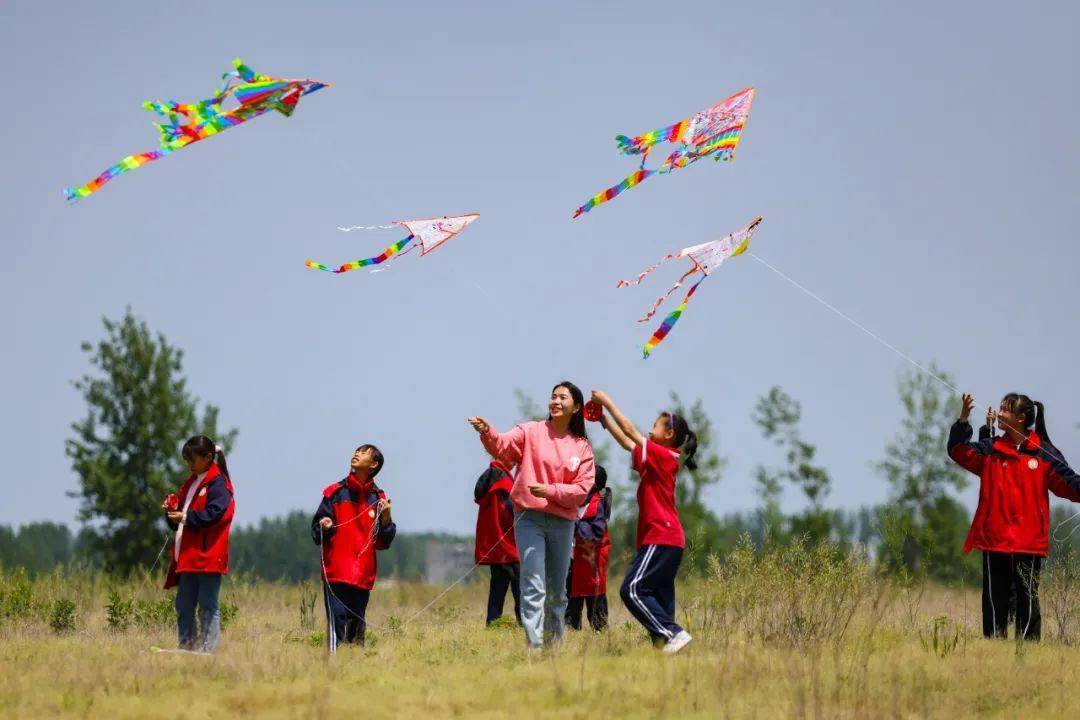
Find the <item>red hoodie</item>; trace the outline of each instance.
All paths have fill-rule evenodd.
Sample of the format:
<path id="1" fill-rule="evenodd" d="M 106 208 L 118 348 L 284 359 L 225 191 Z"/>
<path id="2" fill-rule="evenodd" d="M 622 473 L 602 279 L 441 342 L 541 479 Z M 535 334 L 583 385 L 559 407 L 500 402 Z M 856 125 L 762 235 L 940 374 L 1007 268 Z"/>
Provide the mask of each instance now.
<path id="1" fill-rule="evenodd" d="M 479 507 L 477 517 L 474 554 L 476 563 L 483 565 L 510 564 L 520 562 L 513 531 L 514 519 L 509 497 L 514 482 L 509 470 L 501 461 L 492 461 L 489 467 L 477 481 L 474 490 L 474 499 Z"/>
<path id="2" fill-rule="evenodd" d="M 312 520 L 312 536 L 315 543 L 322 545 L 322 559 L 325 581 L 344 583 L 368 590 L 374 586 L 377 570 L 376 551 L 388 548 L 396 535 L 396 525 L 392 522 L 383 527 L 377 505 L 380 499 L 386 499 L 385 493 L 371 480 L 362 481 L 351 473 L 348 477 L 327 487 L 323 493 L 323 498 Z M 319 528 L 322 517 L 330 517 L 335 525 L 326 531 Z"/>
<path id="3" fill-rule="evenodd" d="M 952 426 L 948 442 L 948 451 L 951 458 L 964 468 L 980 477 L 979 503 L 963 550 L 968 553 L 973 549 L 993 552 L 1026 554 L 1046 556 L 1048 552 L 1049 514 L 1049 493 L 1080 503 L 1080 476 L 1067 465 L 1059 451 L 1032 432 L 1019 447 L 1002 437 L 971 442 L 972 430 L 970 424 L 958 421 Z"/>
<path id="4" fill-rule="evenodd" d="M 575 538 L 571 568 L 570 597 L 587 597 L 607 594 L 607 575 L 611 545 L 608 523 L 610 515 L 610 491 L 606 487 L 601 493 L 591 493 L 583 514 L 575 525 Z"/>

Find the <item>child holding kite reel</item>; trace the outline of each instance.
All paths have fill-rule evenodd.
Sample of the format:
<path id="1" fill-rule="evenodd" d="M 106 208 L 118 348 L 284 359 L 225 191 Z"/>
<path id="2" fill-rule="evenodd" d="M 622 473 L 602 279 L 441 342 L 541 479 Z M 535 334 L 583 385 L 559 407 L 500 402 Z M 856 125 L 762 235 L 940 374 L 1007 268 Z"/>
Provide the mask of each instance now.
<path id="1" fill-rule="evenodd" d="M 190 438 L 182 447 L 182 455 L 191 473 L 176 493 L 168 496 L 162 504 L 169 523 L 176 531 L 165 588 L 178 587 L 175 603 L 177 614 L 179 645 L 182 650 L 212 652 L 220 640 L 219 596 L 222 576 L 228 572 L 229 534 L 235 508 L 234 494 L 223 451 L 208 437 L 201 435 Z M 198 633 L 196 633 L 196 606 L 198 606 Z"/>
<path id="2" fill-rule="evenodd" d="M 386 495 L 373 481 L 385 463 L 381 451 L 373 445 L 365 444 L 357 448 L 351 457 L 349 475 L 324 489 L 322 499 L 311 523 L 312 540 L 321 547 L 322 574 L 327 625 L 328 650 L 332 654 L 336 652 L 339 642 L 364 644 L 366 625 L 366 610 L 377 572 L 376 551 L 388 549 L 396 534 L 396 526 L 391 517 L 391 505 Z"/>
<path id="3" fill-rule="evenodd" d="M 965 553 L 977 548 L 983 552 L 983 632 L 986 637 L 1006 637 L 1010 617 L 1015 613 L 1017 639 L 1038 640 L 1042 634 L 1038 587 L 1042 563 L 1048 552 L 1049 516 L 1049 493 L 1080 503 L 1080 475 L 1070 468 L 1061 454 L 1051 443 L 1046 429 L 1044 405 L 1022 394 L 1010 393 L 1003 398 L 995 419 L 1002 435 L 993 438 L 992 431 L 981 431 L 978 442 L 971 442 L 972 429 L 968 419 L 975 403 L 971 395 L 963 394 L 960 416 L 950 429 L 947 454 L 959 465 L 981 478 L 979 502 L 963 549 Z M 988 414 L 988 426 L 994 417 L 992 409 Z"/>

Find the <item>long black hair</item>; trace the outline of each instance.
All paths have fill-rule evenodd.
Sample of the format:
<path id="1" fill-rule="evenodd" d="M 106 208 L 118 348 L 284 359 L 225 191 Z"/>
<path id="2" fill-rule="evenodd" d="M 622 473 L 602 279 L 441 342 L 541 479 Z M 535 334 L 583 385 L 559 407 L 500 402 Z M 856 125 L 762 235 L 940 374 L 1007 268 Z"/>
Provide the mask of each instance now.
<path id="1" fill-rule="evenodd" d="M 1025 395 L 1017 393 L 1009 393 L 1002 399 L 1002 405 L 1015 414 L 1024 414 L 1023 430 L 1031 430 L 1033 426 L 1036 433 L 1044 442 L 1049 444 L 1050 440 L 1046 429 L 1044 404 L 1033 400 Z"/>
<path id="2" fill-rule="evenodd" d="M 566 388 L 570 393 L 575 404 L 579 407 L 578 411 L 572 414 L 569 425 L 569 430 L 570 434 L 583 439 L 588 440 L 583 412 L 584 404 L 584 397 L 582 391 L 574 384 L 567 379 L 556 384 L 552 389 L 552 394 L 560 387 Z M 548 420 L 552 419 L 549 413 Z"/>
<path id="3" fill-rule="evenodd" d="M 225 455 L 223 450 L 219 449 L 215 442 L 205 435 L 197 435 L 187 440 L 182 449 L 182 457 L 188 459 L 194 455 L 205 457 L 210 457 L 213 462 L 217 465 L 221 473 L 227 477 L 229 476 Z"/>
<path id="4" fill-rule="evenodd" d="M 663 411 L 659 414 L 664 418 L 667 428 L 674 431 L 674 447 L 680 451 L 682 464 L 690 470 L 696 470 L 698 466 L 694 459 L 698 446 L 698 440 L 696 434 L 690 430 L 684 418 L 673 412 Z"/>

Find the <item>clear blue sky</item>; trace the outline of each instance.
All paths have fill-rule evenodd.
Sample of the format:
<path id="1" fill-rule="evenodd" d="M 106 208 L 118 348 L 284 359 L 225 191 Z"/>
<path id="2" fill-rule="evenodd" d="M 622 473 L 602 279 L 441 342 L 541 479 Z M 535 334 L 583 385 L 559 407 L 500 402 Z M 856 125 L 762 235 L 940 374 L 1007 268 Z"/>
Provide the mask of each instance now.
<path id="1" fill-rule="evenodd" d="M 465 416 L 484 413 L 503 429 L 516 421 L 514 386 L 543 399 L 556 379 L 606 389 L 643 425 L 674 391 L 706 402 L 730 468 L 709 501 L 719 513 L 754 506 L 752 468 L 781 459 L 748 419 L 756 398 L 777 383 L 804 404 L 803 430 L 835 477 L 831 502 L 848 508 L 885 499 L 887 486 L 871 467 L 901 419 L 894 384 L 903 362 L 749 258 L 728 264 L 700 291 L 675 331 L 647 362 L 638 350 L 653 328 L 633 322 L 679 271 L 672 266 L 632 291 L 613 288 L 667 251 L 714 238 L 763 215 L 754 250 L 920 361 L 937 360 L 985 405 L 1016 389 L 1046 402 L 1051 433 L 1067 456 L 1080 463 L 1077 301 L 1080 160 L 1075 3 L 1042 3 L 1017 13 L 1015 3 L 738 3 L 661 10 L 657 2 L 557 3 L 20 2 L 0 7 L 0 49 L 7 103 L 0 146 L 7 179 L 0 201 L 2 228 L 0 435 L 5 463 L 0 523 L 74 519 L 73 476 L 63 442 L 85 408 L 70 382 L 88 369 L 79 342 L 101 336 L 101 316 L 117 317 L 127 305 L 184 350 L 190 388 L 242 431 L 230 464 L 237 486 L 240 522 L 316 505 L 321 488 L 340 477 L 357 443 L 376 442 L 388 456 L 383 481 L 402 529 L 470 530 L 475 520 L 470 487 L 486 460 Z M 71 208 L 60 194 L 129 154 L 154 148 L 157 138 L 143 99 L 204 99 L 236 55 L 261 73 L 328 80 L 334 87 L 305 98 L 293 117 L 267 116 L 123 177 Z M 573 223 L 574 207 L 634 169 L 612 140 L 672 123 L 752 83 L 759 93 L 737 157 L 730 165 L 705 162 L 645 184 Z M 404 258 L 387 272 L 333 277 L 304 270 L 307 257 L 334 264 L 375 253 L 400 233 L 338 233 L 334 226 L 480 211 L 476 224 L 432 256 Z"/>

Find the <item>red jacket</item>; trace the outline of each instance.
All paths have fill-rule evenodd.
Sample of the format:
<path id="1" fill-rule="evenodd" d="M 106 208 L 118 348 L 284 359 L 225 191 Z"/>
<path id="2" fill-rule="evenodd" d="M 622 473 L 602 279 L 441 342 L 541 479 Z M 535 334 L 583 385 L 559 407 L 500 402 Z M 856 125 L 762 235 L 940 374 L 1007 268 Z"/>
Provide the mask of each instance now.
<path id="1" fill-rule="evenodd" d="M 974 549 L 993 552 L 1029 554 L 1043 556 L 1048 554 L 1049 510 L 1048 491 L 1070 500 L 1080 502 L 1080 477 L 1066 463 L 1058 450 L 1032 432 L 1019 448 L 1004 437 L 970 442 L 972 428 L 968 423 L 959 421 L 952 426 L 948 442 L 948 451 L 951 458 L 964 468 L 981 477 L 979 502 L 964 548 L 964 553 Z"/>
<path id="2" fill-rule="evenodd" d="M 187 510 L 183 527 L 176 533 L 179 537 L 179 554 L 176 550 L 175 537 L 169 554 L 171 560 L 165 587 L 169 588 L 176 585 L 176 573 L 207 573 L 228 574 L 229 534 L 235 510 L 234 492 L 230 479 L 222 473 L 216 464 L 211 464 Z M 182 508 L 191 487 L 198 477 L 193 473 L 182 484 L 177 494 Z"/>
<path id="3" fill-rule="evenodd" d="M 474 490 L 474 499 L 478 506 L 474 554 L 476 563 L 483 565 L 510 564 L 520 562 L 513 531 L 514 518 L 509 496 L 513 481 L 508 469 L 502 462 L 497 460 L 492 462 L 488 468 L 477 481 Z"/>
<path id="4" fill-rule="evenodd" d="M 377 572 L 376 550 L 388 549 L 396 534 L 396 525 L 392 522 L 383 526 L 377 506 L 380 499 L 386 499 L 385 493 L 370 480 L 362 482 L 351 474 L 346 478 L 324 489 L 322 500 L 312 520 L 312 536 L 315 543 L 321 546 L 323 573 L 325 582 L 338 582 L 369 590 L 374 586 Z M 330 517 L 335 525 L 327 530 L 320 529 L 320 519 Z"/>
<path id="5" fill-rule="evenodd" d="M 570 585 L 570 597 L 586 597 L 606 594 L 607 585 L 607 574 L 611 545 L 608 523 L 610 517 L 611 501 L 610 490 L 606 489 L 600 493 L 590 493 L 583 515 L 575 524 L 574 550 L 571 564 Z"/>

